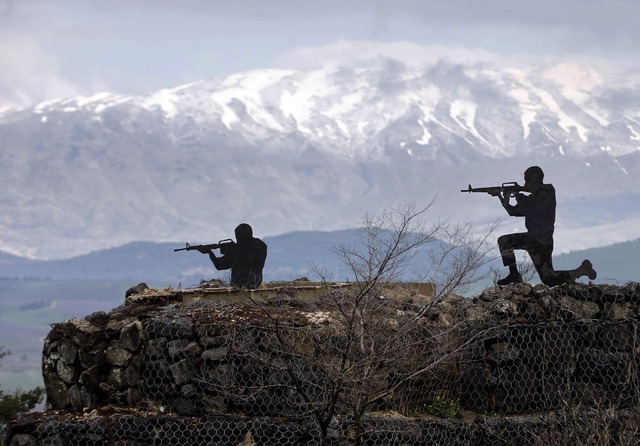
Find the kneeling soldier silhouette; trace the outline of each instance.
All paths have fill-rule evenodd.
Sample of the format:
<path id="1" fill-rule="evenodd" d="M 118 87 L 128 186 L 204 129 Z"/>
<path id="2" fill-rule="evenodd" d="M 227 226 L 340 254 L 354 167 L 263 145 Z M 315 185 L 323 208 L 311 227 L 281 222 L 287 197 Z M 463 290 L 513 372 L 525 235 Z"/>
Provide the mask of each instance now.
<path id="1" fill-rule="evenodd" d="M 597 274 L 589 260 L 584 260 L 580 266 L 573 270 L 555 271 L 552 264 L 553 239 L 556 209 L 556 196 L 553 184 L 543 184 L 544 174 L 541 168 L 537 166 L 531 166 L 524 173 L 524 179 L 525 183 L 522 189 L 526 194 L 519 192 L 497 194 L 504 208 L 510 216 L 525 218 L 525 226 L 528 232 L 507 234 L 498 238 L 498 243 L 504 266 L 509 267 L 509 274 L 497 282 L 498 286 L 522 282 L 522 278 L 517 268 L 514 250 L 523 250 L 527 251 L 540 278 L 543 283 L 550 286 L 573 282 L 584 275 L 593 281 Z M 510 201 L 513 196 L 517 204 L 511 205 Z"/>

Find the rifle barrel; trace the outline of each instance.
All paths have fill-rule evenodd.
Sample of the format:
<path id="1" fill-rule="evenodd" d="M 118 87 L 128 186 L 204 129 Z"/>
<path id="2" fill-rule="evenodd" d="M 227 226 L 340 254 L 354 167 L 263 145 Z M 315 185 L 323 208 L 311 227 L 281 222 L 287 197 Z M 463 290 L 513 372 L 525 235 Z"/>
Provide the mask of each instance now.
<path id="1" fill-rule="evenodd" d="M 174 249 L 174 252 L 186 250 L 184 251 L 187 251 L 192 247 L 188 244 L 190 243 L 186 243 L 184 248 L 178 248 Z"/>

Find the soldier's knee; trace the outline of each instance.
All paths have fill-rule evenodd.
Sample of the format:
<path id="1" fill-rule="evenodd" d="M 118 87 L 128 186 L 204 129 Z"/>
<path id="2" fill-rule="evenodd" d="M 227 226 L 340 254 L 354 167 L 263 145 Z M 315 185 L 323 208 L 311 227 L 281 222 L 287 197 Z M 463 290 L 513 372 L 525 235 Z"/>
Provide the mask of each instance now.
<path id="1" fill-rule="evenodd" d="M 498 236 L 497 242 L 499 246 L 504 246 L 508 244 L 509 236 L 507 235 L 503 235 L 499 237 Z"/>

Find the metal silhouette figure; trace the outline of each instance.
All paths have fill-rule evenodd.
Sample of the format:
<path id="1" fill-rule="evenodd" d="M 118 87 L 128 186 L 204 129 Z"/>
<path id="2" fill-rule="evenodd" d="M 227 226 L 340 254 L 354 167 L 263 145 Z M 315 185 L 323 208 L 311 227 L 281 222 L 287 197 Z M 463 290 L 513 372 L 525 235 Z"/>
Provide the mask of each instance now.
<path id="1" fill-rule="evenodd" d="M 556 213 L 556 198 L 555 189 L 552 184 L 543 184 L 544 174 L 541 168 L 537 166 L 531 166 L 524 173 L 525 186 L 520 186 L 516 183 L 506 183 L 499 187 L 474 189 L 470 187 L 462 192 L 485 192 L 498 197 L 508 214 L 515 217 L 524 217 L 527 232 L 507 234 L 498 238 L 498 244 L 504 265 L 510 269 L 507 276 L 497 281 L 497 285 L 505 285 L 522 282 L 522 276 L 518 270 L 514 250 L 523 250 L 527 251 L 538 274 L 542 283 L 551 286 L 575 282 L 579 277 L 586 276 L 593 281 L 597 275 L 590 261 L 585 259 L 577 269 L 557 271 L 553 269 L 552 256 L 554 244 L 553 238 Z M 513 197 L 516 203 L 510 204 Z"/>
<path id="2" fill-rule="evenodd" d="M 542 282 L 547 285 L 552 286 L 573 282 L 584 275 L 593 281 L 597 275 L 590 261 L 585 259 L 577 269 L 557 271 L 553 269 L 552 256 L 554 244 L 553 238 L 556 213 L 556 198 L 555 189 L 552 184 L 543 184 L 544 176 L 543 170 L 537 166 L 531 166 L 524 173 L 525 183 L 521 190 L 529 194 L 527 196 L 519 191 L 513 194 L 509 193 L 503 193 L 499 195 L 502 205 L 510 216 L 525 218 L 525 226 L 528 232 L 508 234 L 498 237 L 498 243 L 504 266 L 509 267 L 509 274 L 497 282 L 498 286 L 522 282 L 522 278 L 517 268 L 514 250 L 520 249 L 527 251 Z M 515 206 L 510 203 L 512 197 L 516 200 Z"/>
<path id="3" fill-rule="evenodd" d="M 231 285 L 242 288 L 246 288 L 255 289 L 261 285 L 263 277 L 262 275 L 267 255 L 267 246 L 261 239 L 253 237 L 253 231 L 250 225 L 243 223 L 236 227 L 235 232 L 236 242 L 223 241 L 215 245 L 210 245 L 190 246 L 195 249 L 204 254 L 208 254 L 212 262 L 217 270 L 224 270 L 231 269 Z M 222 255 L 219 257 L 215 255 L 213 250 L 217 248 L 220 249 Z"/>

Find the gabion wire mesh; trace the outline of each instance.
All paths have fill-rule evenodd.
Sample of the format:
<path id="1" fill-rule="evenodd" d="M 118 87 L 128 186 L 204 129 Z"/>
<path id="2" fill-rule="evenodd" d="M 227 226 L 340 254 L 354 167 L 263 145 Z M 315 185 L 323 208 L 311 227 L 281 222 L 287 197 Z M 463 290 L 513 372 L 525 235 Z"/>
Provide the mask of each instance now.
<path id="1" fill-rule="evenodd" d="M 269 318 L 258 317 L 263 309 L 225 304 L 179 306 L 173 319 L 152 318 L 143 321 L 140 347 L 131 346 L 132 354 L 116 354 L 127 338 L 99 339 L 111 359 L 106 384 L 133 413 L 107 409 L 104 404 L 75 417 L 46 416 L 32 427 L 13 427 L 11 446 L 48 444 L 137 446 L 142 445 L 309 445 L 342 444 L 397 445 L 453 445 L 636 444 L 640 439 L 640 346 L 638 319 L 623 295 L 615 308 L 605 302 L 593 305 L 582 295 L 583 306 L 571 301 L 555 307 L 544 304 L 544 295 L 540 300 L 543 311 L 515 298 L 505 303 L 495 298 L 490 305 L 500 317 L 448 320 L 427 314 L 401 330 L 404 315 L 394 318 L 392 323 L 382 314 L 372 314 L 366 329 L 338 322 L 326 312 L 313 311 L 313 323 L 274 310 Z M 65 373 L 64 361 L 79 363 L 81 352 L 70 353 L 68 343 L 60 342 L 55 367 Z M 81 389 L 87 371 L 66 377 L 70 389 Z"/>
<path id="2" fill-rule="evenodd" d="M 488 335 L 445 357 L 434 357 L 433 352 L 419 351 L 420 356 L 405 360 L 432 359 L 427 371 L 407 380 L 377 406 L 409 416 L 427 408 L 438 397 L 458 401 L 461 407 L 484 413 L 512 414 L 560 409 L 565 404 L 592 406 L 601 403 L 618 407 L 630 407 L 638 402 L 639 357 L 638 326 L 637 321 L 581 321 L 510 325 L 482 332 Z M 158 346 L 144 350 L 141 371 L 141 392 L 151 400 L 158 402 L 171 411 L 187 415 L 201 415 L 205 413 L 238 412 L 252 416 L 297 417 L 307 414 L 331 396 L 331 386 L 352 383 L 349 376 L 331 375 L 342 369 L 326 365 L 339 360 L 340 350 L 325 336 L 286 329 L 276 335 L 270 328 L 251 326 L 231 330 L 214 338 L 205 335 L 205 341 L 179 340 L 161 337 Z M 379 383 L 380 375 L 369 375 L 369 386 L 391 386 L 400 373 L 397 364 L 389 364 L 382 373 L 386 382 Z M 197 327 L 203 334 L 220 329 L 218 325 Z M 312 388 L 304 396 L 314 396 L 313 400 L 304 399 L 298 386 Z M 425 363 L 411 365 L 406 373 L 422 368 Z M 348 402 L 343 397 L 341 411 L 348 411 Z M 330 356 L 331 348 L 335 349 L 336 356 Z M 429 349 L 434 347 L 423 340 Z"/>

